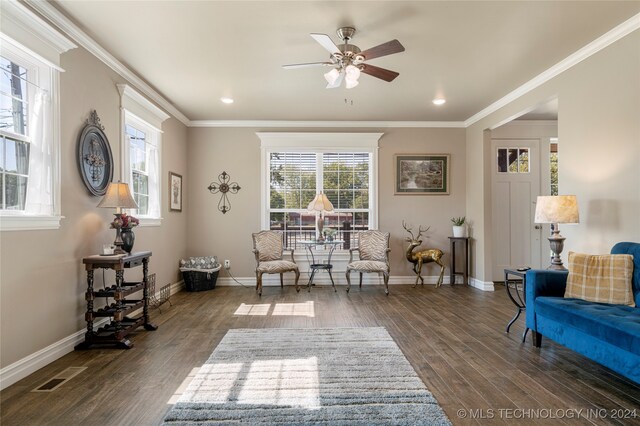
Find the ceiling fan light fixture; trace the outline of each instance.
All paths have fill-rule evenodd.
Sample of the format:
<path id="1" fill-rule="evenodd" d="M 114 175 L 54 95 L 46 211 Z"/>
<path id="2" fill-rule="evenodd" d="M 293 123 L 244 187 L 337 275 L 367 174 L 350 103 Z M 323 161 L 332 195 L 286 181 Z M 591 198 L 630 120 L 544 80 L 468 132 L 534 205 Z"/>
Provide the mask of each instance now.
<path id="1" fill-rule="evenodd" d="M 340 75 L 340 72 L 335 68 L 324 74 L 325 79 L 329 85 L 334 85 Z"/>
<path id="2" fill-rule="evenodd" d="M 353 80 L 357 81 L 359 79 L 361 72 L 359 68 L 353 65 L 348 65 L 345 70 L 347 80 Z"/>
<path id="3" fill-rule="evenodd" d="M 356 79 L 352 79 L 347 77 L 346 79 L 345 77 L 345 85 L 346 89 L 351 89 L 355 87 L 359 84 L 359 81 Z"/>

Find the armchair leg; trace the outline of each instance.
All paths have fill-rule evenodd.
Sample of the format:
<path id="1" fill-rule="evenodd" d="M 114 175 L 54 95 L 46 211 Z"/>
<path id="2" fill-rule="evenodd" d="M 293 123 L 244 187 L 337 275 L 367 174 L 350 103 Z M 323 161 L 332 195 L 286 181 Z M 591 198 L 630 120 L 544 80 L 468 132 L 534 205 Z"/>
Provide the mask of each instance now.
<path id="1" fill-rule="evenodd" d="M 299 270 L 295 269 L 297 270 L 294 270 L 295 274 L 295 284 L 296 292 L 298 292 L 300 291 L 298 283 L 299 278 L 300 274 Z"/>
<path id="2" fill-rule="evenodd" d="M 389 277 L 389 273 L 387 272 L 383 272 L 384 281 L 385 289 L 385 293 L 388 297 L 389 292 L 388 285 Z"/>
<path id="3" fill-rule="evenodd" d="M 281 288 L 283 288 L 283 273 L 278 274 L 280 275 L 280 278 Z"/>
<path id="4" fill-rule="evenodd" d="M 259 272 L 257 278 L 257 286 L 256 290 L 258 291 L 258 295 L 261 296 L 262 292 L 262 272 Z"/>
<path id="5" fill-rule="evenodd" d="M 538 332 L 532 330 L 532 340 L 533 346 L 539 348 L 541 347 L 542 335 Z"/>
<path id="6" fill-rule="evenodd" d="M 359 285 L 360 289 L 362 286 L 363 274 L 361 271 L 359 274 Z"/>
<path id="7" fill-rule="evenodd" d="M 350 270 L 347 270 L 346 273 L 347 287 L 346 292 L 349 293 L 351 284 L 350 279 Z"/>

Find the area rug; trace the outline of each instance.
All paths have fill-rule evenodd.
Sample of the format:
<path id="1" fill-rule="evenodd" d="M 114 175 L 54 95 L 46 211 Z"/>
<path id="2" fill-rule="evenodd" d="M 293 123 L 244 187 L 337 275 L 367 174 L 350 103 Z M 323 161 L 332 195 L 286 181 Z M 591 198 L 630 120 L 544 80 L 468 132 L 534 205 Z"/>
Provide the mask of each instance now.
<path id="1" fill-rule="evenodd" d="M 165 425 L 217 425 L 230 424 L 309 425 L 313 424 L 338 425 L 449 425 L 449 420 L 388 333 L 383 327 L 368 328 L 282 329 L 233 329 L 227 333 L 163 421 Z"/>

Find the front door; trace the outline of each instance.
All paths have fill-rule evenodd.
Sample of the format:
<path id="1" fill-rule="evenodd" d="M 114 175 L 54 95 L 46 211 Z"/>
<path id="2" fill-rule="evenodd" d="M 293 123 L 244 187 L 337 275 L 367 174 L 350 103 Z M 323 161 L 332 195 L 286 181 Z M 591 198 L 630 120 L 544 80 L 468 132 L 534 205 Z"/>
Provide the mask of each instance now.
<path id="1" fill-rule="evenodd" d="M 492 275 L 494 281 L 501 281 L 504 276 L 504 269 L 509 267 L 528 266 L 535 268 L 541 268 L 541 226 L 534 224 L 535 203 L 540 191 L 540 139 L 492 139 L 492 208 L 493 250 L 494 258 Z"/>

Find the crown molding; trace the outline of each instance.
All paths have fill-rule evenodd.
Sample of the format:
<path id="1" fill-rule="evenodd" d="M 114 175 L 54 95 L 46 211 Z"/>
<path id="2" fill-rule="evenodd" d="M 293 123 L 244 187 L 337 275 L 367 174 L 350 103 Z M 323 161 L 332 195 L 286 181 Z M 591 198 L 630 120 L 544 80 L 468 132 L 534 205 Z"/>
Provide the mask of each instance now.
<path id="1" fill-rule="evenodd" d="M 558 121 L 556 120 L 519 120 L 515 119 L 506 124 L 512 126 L 552 126 L 556 125 L 557 127 Z"/>
<path id="2" fill-rule="evenodd" d="M 464 122 L 458 121 L 351 121 L 296 121 L 268 120 L 191 120 L 188 125 L 190 127 L 211 127 L 262 128 L 465 128 Z"/>
<path id="3" fill-rule="evenodd" d="M 189 119 L 158 92 L 131 70 L 124 65 L 62 13 L 49 2 L 34 0 L 24 0 L 31 8 L 46 18 L 66 34 L 110 68 L 124 78 L 139 90 L 185 125 L 189 125 Z"/>
<path id="4" fill-rule="evenodd" d="M 500 99 L 464 121 L 464 126 L 468 127 L 545 83 L 567 70 L 619 40 L 636 30 L 640 29 L 640 14 L 637 14 L 614 28 L 540 74 Z"/>
<path id="5" fill-rule="evenodd" d="M 52 26 L 16 0 L 3 0 L 1 4 L 2 14 L 2 19 L 12 23 L 18 26 L 26 31 L 34 37 L 36 37 L 59 55 L 67 51 L 77 47 L 73 42 L 55 29 Z"/>

